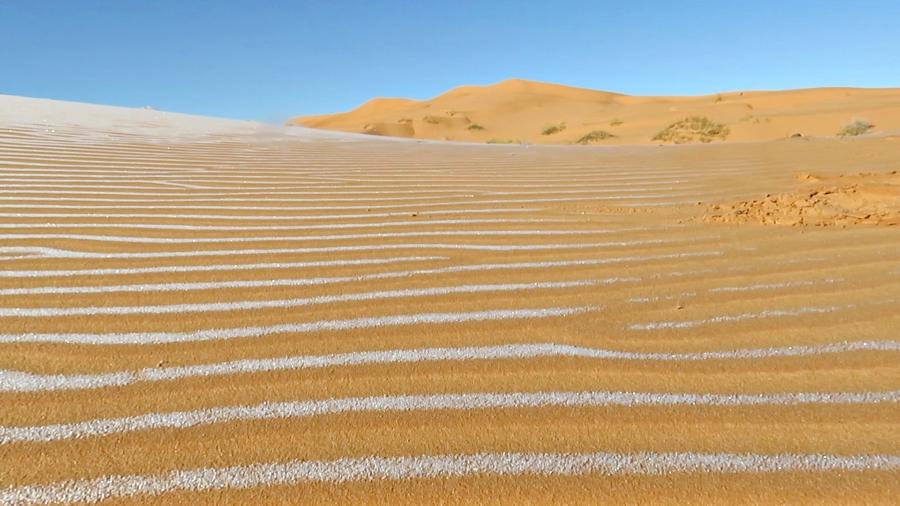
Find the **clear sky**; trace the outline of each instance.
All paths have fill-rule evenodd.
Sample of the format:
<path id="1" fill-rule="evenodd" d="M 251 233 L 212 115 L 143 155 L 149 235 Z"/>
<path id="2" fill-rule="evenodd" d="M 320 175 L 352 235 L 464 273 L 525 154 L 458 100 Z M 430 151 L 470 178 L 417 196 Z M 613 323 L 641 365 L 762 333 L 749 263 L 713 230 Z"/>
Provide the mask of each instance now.
<path id="1" fill-rule="evenodd" d="M 635 94 L 702 94 L 741 89 L 770 89 L 840 85 L 872 87 L 900 87 L 900 0 L 723 0 L 713 1 L 667 0 L 510 1 L 500 0 L 369 0 L 365 1 L 187 0 L 0 0 L 0 93 L 130 106 L 150 105 L 160 109 L 217 116 L 276 121 L 292 116 L 350 109 L 374 96 L 431 97 L 460 84 L 484 84 L 515 77 Z"/>

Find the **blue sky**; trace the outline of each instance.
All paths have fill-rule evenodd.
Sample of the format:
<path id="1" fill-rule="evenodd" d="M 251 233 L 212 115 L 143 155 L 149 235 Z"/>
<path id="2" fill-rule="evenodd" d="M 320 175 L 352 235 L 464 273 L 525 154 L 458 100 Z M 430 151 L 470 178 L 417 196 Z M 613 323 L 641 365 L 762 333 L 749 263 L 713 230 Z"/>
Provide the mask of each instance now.
<path id="1" fill-rule="evenodd" d="M 900 1 L 841 0 L 594 1 L 421 1 L 109 0 L 0 0 L 0 93 L 129 106 L 151 105 L 164 110 L 278 122 L 290 116 L 347 110 L 374 96 L 431 97 L 460 84 L 485 84 L 513 77 L 547 81 L 632 94 L 701 94 L 740 89 L 772 89 L 838 85 L 876 87 L 900 87 Z"/>

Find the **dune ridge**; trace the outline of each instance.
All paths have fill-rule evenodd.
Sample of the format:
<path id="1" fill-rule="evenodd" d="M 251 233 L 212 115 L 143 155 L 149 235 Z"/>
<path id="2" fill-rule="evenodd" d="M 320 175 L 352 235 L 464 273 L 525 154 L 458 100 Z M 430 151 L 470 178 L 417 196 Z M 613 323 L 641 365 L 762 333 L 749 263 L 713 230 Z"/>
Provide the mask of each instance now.
<path id="1" fill-rule="evenodd" d="M 737 91 L 699 96 L 635 96 L 518 79 L 511 79 L 487 86 L 460 86 L 431 99 L 376 98 L 349 112 L 294 118 L 288 123 L 320 129 L 409 138 L 505 144 L 516 143 L 602 145 L 615 144 L 662 144 L 743 141 L 759 141 L 814 136 L 838 136 L 845 127 L 859 120 L 870 125 L 863 133 L 891 132 L 900 129 L 900 89 L 818 88 L 777 91 Z"/>

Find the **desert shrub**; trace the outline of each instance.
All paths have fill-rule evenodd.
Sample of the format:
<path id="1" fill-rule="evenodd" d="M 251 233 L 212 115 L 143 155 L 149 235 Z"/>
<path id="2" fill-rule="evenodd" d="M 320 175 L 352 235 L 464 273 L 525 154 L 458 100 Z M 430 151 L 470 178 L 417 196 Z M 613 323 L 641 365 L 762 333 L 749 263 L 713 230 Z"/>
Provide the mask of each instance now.
<path id="1" fill-rule="evenodd" d="M 398 120 L 398 123 L 403 124 L 410 124 L 414 121 L 410 118 L 402 118 Z"/>
<path id="2" fill-rule="evenodd" d="M 580 144 L 584 145 L 593 143 L 615 137 L 616 136 L 612 134 L 603 130 L 595 130 L 586 134 L 577 140 L 575 144 Z"/>
<path id="3" fill-rule="evenodd" d="M 487 144 L 513 144 L 518 143 L 520 142 L 516 140 L 506 139 L 499 139 L 493 138 L 486 141 Z"/>
<path id="4" fill-rule="evenodd" d="M 430 116 L 425 116 L 422 118 L 424 122 L 431 124 L 440 124 L 443 120 L 439 117 L 435 116 L 431 116 L 429 115 Z"/>
<path id="5" fill-rule="evenodd" d="M 612 127 L 620 126 L 620 125 L 624 124 L 624 121 L 618 118 L 614 118 L 610 123 L 609 125 Z"/>
<path id="6" fill-rule="evenodd" d="M 558 124 L 549 126 L 543 129 L 541 133 L 546 136 L 555 134 L 563 131 L 567 128 L 565 123 L 560 123 Z"/>
<path id="7" fill-rule="evenodd" d="M 838 135 L 843 137 L 848 136 L 857 136 L 865 133 L 874 128 L 874 125 L 865 120 L 854 120 L 853 122 L 843 127 L 838 133 Z"/>
<path id="8" fill-rule="evenodd" d="M 467 130 L 474 131 L 480 131 L 485 130 L 485 128 L 479 124 L 475 123 L 473 123 L 467 126 Z"/>
<path id="9" fill-rule="evenodd" d="M 677 144 L 691 142 L 697 140 L 701 142 L 707 143 L 717 139 L 724 140 L 729 135 L 730 131 L 728 127 L 720 123 L 715 122 L 706 117 L 692 116 L 673 123 L 655 135 L 651 140 L 656 141 L 669 142 L 673 142 Z"/>

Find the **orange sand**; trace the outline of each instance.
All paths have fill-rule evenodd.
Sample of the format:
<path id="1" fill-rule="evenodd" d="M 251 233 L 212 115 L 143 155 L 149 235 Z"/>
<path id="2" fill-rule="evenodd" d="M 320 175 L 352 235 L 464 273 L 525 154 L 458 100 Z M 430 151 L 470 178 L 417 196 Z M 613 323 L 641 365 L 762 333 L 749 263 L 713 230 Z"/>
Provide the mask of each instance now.
<path id="1" fill-rule="evenodd" d="M 900 224 L 900 173 L 893 171 L 886 174 L 861 174 L 853 176 L 816 176 L 802 174 L 797 177 L 802 183 L 800 188 L 790 193 L 775 195 L 766 195 L 764 199 L 742 201 L 734 204 L 721 206 L 715 205 L 710 208 L 707 219 L 717 222 L 758 222 L 766 224 L 830 226 L 842 226 L 860 224 L 868 224 L 890 226 Z"/>

